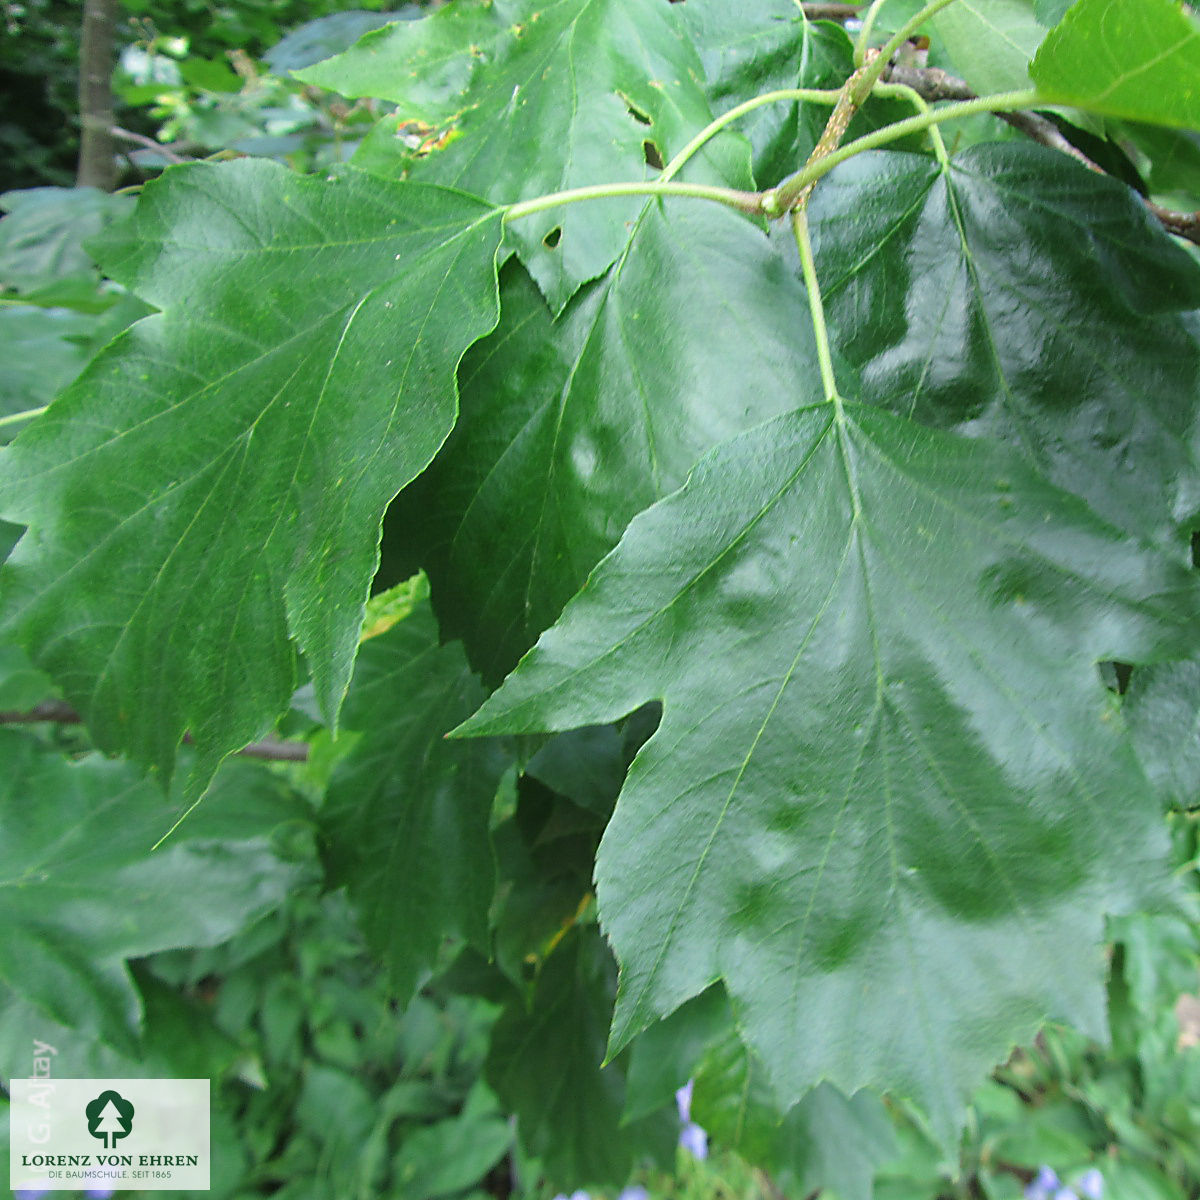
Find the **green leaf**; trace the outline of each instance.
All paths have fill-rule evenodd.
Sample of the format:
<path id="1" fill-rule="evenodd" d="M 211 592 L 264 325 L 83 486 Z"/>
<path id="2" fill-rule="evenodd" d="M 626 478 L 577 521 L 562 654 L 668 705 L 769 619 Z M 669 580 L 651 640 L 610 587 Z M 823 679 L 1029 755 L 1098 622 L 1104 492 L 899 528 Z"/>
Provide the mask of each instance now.
<path id="1" fill-rule="evenodd" d="M 406 177 L 447 184 L 503 205 L 578 186 L 649 178 L 657 172 L 648 163 L 655 156 L 664 164 L 713 118 L 699 81 L 700 66 L 673 9 L 657 0 L 463 0 L 417 21 L 400 23 L 366 38 L 344 54 L 299 73 L 300 78 L 351 96 L 371 96 L 398 104 L 398 120 L 439 127 L 435 150 L 406 162 Z M 550 210 L 513 223 L 507 235 L 557 313 L 582 283 L 600 276 L 621 253 L 642 203 L 635 198 L 618 198 Z M 707 182 L 749 183 L 744 143 L 732 134 L 711 141 L 696 161 Z"/>
<path id="2" fill-rule="evenodd" d="M 45 406 L 80 372 L 90 356 L 86 341 L 96 324 L 96 317 L 62 308 L 15 307 L 2 306 L 0 310 L 0 416 Z M 19 426 L 0 427 L 0 441 L 8 441 Z"/>
<path id="3" fill-rule="evenodd" d="M 834 342 L 862 374 L 864 397 L 923 422 L 1019 446 L 1055 483 L 1085 498 L 1104 518 L 1183 548 L 1177 527 L 1191 521 L 1200 503 L 1200 469 L 1193 432 L 1200 389 L 1200 345 L 1192 309 L 1200 305 L 1200 268 L 1163 231 L 1129 190 L 1038 146 L 1011 144 L 978 146 L 957 157 L 945 173 L 930 161 L 893 153 L 863 155 L 835 170 L 818 188 L 811 207 L 814 243 Z"/>
<path id="4" fill-rule="evenodd" d="M 1125 699 L 1125 714 L 1142 764 L 1159 793 L 1177 807 L 1187 810 L 1200 808 L 1200 661 L 1193 659 L 1186 662 L 1154 665 L 1134 672 Z"/>
<path id="5" fill-rule="evenodd" d="M 1200 133 L 1137 123 L 1116 123 L 1115 135 L 1140 159 L 1147 186 L 1152 194 L 1173 194 L 1186 202 L 1186 207 L 1200 207 Z"/>
<path id="6" fill-rule="evenodd" d="M 695 1070 L 692 1116 L 719 1143 L 738 1151 L 744 1158 L 766 1168 L 777 1186 L 801 1197 L 828 1189 L 844 1200 L 871 1200 L 873 1177 L 878 1166 L 895 1155 L 895 1142 L 886 1111 L 878 1097 L 863 1091 L 848 1099 L 827 1083 L 819 1084 L 781 1118 L 761 1063 L 752 1056 L 739 1039 L 727 1007 L 725 1027 L 720 1038 L 710 1046 Z"/>
<path id="7" fill-rule="evenodd" d="M 507 758 L 493 742 L 469 746 L 444 740 L 444 735 L 477 706 L 483 694 L 458 645 L 439 647 L 436 624 L 427 600 L 386 632 L 363 643 L 344 711 L 344 727 L 362 735 L 350 754 L 335 769 L 321 817 L 332 878 L 347 885 L 358 906 L 366 938 L 387 965 L 396 994 L 407 1000 L 434 961 L 446 935 L 456 934 L 487 949 L 488 911 L 493 897 L 495 872 L 488 830 L 492 802 Z"/>
<path id="8" fill-rule="evenodd" d="M 767 91 L 791 88 L 839 89 L 853 71 L 852 44 L 844 30 L 832 23 L 807 21 L 795 0 L 758 0 L 754 3 L 729 4 L 724 0 L 690 0 L 681 6 L 682 20 L 696 47 L 706 75 L 709 101 L 717 114 Z M 738 120 L 736 128 L 751 142 L 755 179 L 764 185 L 775 184 L 805 163 L 829 120 L 832 105 L 778 101 L 755 110 Z M 871 98 L 859 112 L 846 133 L 847 141 L 912 113 L 909 103 Z"/>
<path id="9" fill-rule="evenodd" d="M 6 514 L 31 528 L 5 565 L 3 598 L 8 624 L 84 715 L 98 744 L 170 773 L 180 738 L 190 729 L 198 749 L 187 791 L 197 795 L 222 757 L 270 728 L 295 688 L 295 644 L 308 656 L 318 704 L 333 719 L 350 678 L 384 507 L 436 452 L 456 418 L 455 369 L 464 349 L 493 326 L 497 316 L 494 258 L 500 236 L 500 214 L 475 199 L 424 185 L 390 183 L 350 171 L 327 179 L 299 177 L 271 163 L 241 161 L 182 167 L 147 185 L 133 223 L 103 247 L 109 272 L 164 312 L 141 321 L 111 345 L 7 453 L 0 502 Z"/>
<path id="10" fill-rule="evenodd" d="M 512 815 L 496 824 L 493 833 L 498 879 L 496 902 L 490 919 L 494 930 L 491 958 L 510 983 L 527 997 L 537 968 L 586 911 L 593 910 L 592 878 L 596 849 L 603 831 L 603 819 L 555 795 L 527 776 L 516 783 Z"/>
<path id="11" fill-rule="evenodd" d="M 764 3 L 731 5 L 720 0 L 691 0 L 682 7 L 682 18 L 699 54 L 707 81 L 707 93 L 715 113 L 721 113 L 762 92 L 799 87 L 825 89 L 840 87 L 853 69 L 850 41 L 841 29 L 807 21 L 793 0 L 768 0 Z M 755 179 L 771 185 L 801 166 L 817 142 L 833 108 L 793 102 L 771 104 L 749 113 L 736 127 L 752 142 Z"/>
<path id="12" fill-rule="evenodd" d="M 274 908 L 312 871 L 294 852 L 293 843 L 307 828 L 307 813 L 262 765 L 232 764 L 217 778 L 207 802 L 156 851 L 149 850 L 184 811 L 179 798 L 166 803 L 158 789 L 127 765 L 90 758 L 74 764 L 46 754 L 36 738 L 0 730 L 0 921 L 7 932 L 0 943 L 0 980 L 59 1023 L 103 1039 L 124 1053 L 136 1053 L 142 1009 L 124 961 L 170 947 L 215 945 Z"/>
<path id="13" fill-rule="evenodd" d="M 335 11 L 306 22 L 291 31 L 263 54 L 263 61 L 277 74 L 298 71 L 346 50 L 363 36 L 391 22 L 414 19 L 421 14 L 416 4 L 407 4 L 395 11 L 378 12 L 361 10 Z"/>
<path id="14" fill-rule="evenodd" d="M 527 763 L 525 773 L 559 794 L 606 818 L 611 812 L 622 785 L 628 764 L 622 732 L 616 725 L 608 724 L 569 731 L 552 737 Z"/>
<path id="15" fill-rule="evenodd" d="M 816 371 L 804 288 L 756 227 L 717 206 L 687 202 L 646 205 L 622 259 L 601 284 L 584 293 L 556 324 L 536 292 L 518 271 L 507 275 L 501 327 L 463 363 L 461 422 L 432 467 L 402 498 L 390 519 L 412 556 L 409 567 L 425 566 L 445 635 L 464 638 L 472 663 L 488 681 L 497 681 L 551 622 L 636 513 L 680 484 L 699 455 L 725 437 L 792 406 Z"/>
<path id="16" fill-rule="evenodd" d="M 77 1078 L 207 1078 L 218 1082 L 228 1075 L 246 1051 L 233 1037 L 216 1026 L 210 1007 L 169 987 L 143 970 L 139 974 L 136 987 L 145 1011 L 142 1038 L 136 1053 L 122 1054 L 88 1032 L 59 1025 L 33 1004 L 21 999 L 7 988 L 0 985 L 0 1066 L 7 1077 L 29 1075 L 30 1049 L 35 1040 L 53 1045 L 52 1073 Z"/>
<path id="17" fill-rule="evenodd" d="M 1113 116 L 1188 129 L 1200 128 L 1200 24 L 1177 0 L 1077 0 L 1046 38 L 1029 71 L 1043 100 L 1066 104 Z"/>
<path id="18" fill-rule="evenodd" d="M 957 0 L 930 19 L 956 71 L 980 94 L 1030 88 L 1029 63 L 1048 30 L 1037 18 L 1033 0 Z"/>
<path id="19" fill-rule="evenodd" d="M 1005 447 L 950 436 L 868 407 L 821 405 L 787 414 L 729 442 L 701 461 L 682 490 L 638 517 L 551 630 L 462 731 L 474 734 L 555 730 L 613 719 L 652 697 L 663 698 L 664 720 L 635 761 L 597 857 L 600 916 L 623 967 L 610 1051 L 720 978 L 727 984 L 750 1049 L 765 1062 L 784 1108 L 825 1079 L 847 1094 L 866 1086 L 916 1097 L 949 1139 L 976 1080 L 1049 1013 L 1103 1034 L 1103 914 L 1140 903 L 1166 879 L 1160 812 L 1095 671 L 1097 658 L 1136 662 L 1185 647 L 1198 598 L 1190 573 L 1105 524 L 1076 499 L 1046 484 Z"/>
<path id="20" fill-rule="evenodd" d="M 615 984 L 613 959 L 594 927 L 570 932 L 543 965 L 529 1011 L 521 1001 L 510 1004 L 494 1026 L 486 1074 L 506 1110 L 516 1114 L 521 1145 L 540 1159 L 546 1174 L 562 1191 L 594 1183 L 624 1184 L 636 1160 L 648 1152 L 662 1163 L 672 1159 L 677 1129 L 673 1111 L 662 1113 L 622 1126 L 625 1085 L 622 1062 L 601 1067 Z"/>
<path id="21" fill-rule="evenodd" d="M 0 642 L 0 709 L 13 710 L 26 710 L 53 696 L 55 690 L 51 680 L 33 667 L 24 651 L 16 645 Z"/>
<path id="22" fill-rule="evenodd" d="M 9 287 L 24 293 L 82 274 L 95 275 L 92 259 L 82 246 L 84 242 L 130 211 L 134 205 L 129 197 L 110 195 L 96 188 L 62 188 L 46 187 L 7 192 L 0 196 L 0 207 L 8 213 L 0 222 L 0 288 Z"/>
<path id="23" fill-rule="evenodd" d="M 1075 0 L 1035 0 L 1034 8 L 1035 14 L 1040 22 L 1047 26 L 1052 26 L 1061 21 L 1067 10 Z"/>
<path id="24" fill-rule="evenodd" d="M 672 1103 L 676 1092 L 694 1075 L 697 1065 L 709 1047 L 716 1044 L 726 1035 L 732 1016 L 727 996 L 721 986 L 713 986 L 688 1001 L 662 1020 L 652 1025 L 634 1039 L 630 1049 L 625 1119 L 631 1121 Z"/>
<path id="25" fill-rule="evenodd" d="M 700 1124 L 714 1141 L 768 1171 L 777 1187 L 802 1197 L 828 1187 L 842 1200 L 871 1200 L 871 1180 L 877 1165 L 894 1154 L 894 1139 L 880 1099 L 863 1091 L 848 1099 L 830 1085 L 822 1083 L 782 1116 L 762 1066 L 745 1048 L 738 1035 L 728 999 L 721 987 L 713 986 L 637 1037 L 631 1047 L 626 1120 L 671 1102 L 676 1090 L 693 1079 L 691 1119 Z"/>
<path id="26" fill-rule="evenodd" d="M 479 1182 L 507 1151 L 513 1138 L 507 1121 L 499 1115 L 460 1116 L 416 1129 L 405 1136 L 395 1164 L 398 1185 L 405 1195 L 433 1198 L 459 1192 Z"/>

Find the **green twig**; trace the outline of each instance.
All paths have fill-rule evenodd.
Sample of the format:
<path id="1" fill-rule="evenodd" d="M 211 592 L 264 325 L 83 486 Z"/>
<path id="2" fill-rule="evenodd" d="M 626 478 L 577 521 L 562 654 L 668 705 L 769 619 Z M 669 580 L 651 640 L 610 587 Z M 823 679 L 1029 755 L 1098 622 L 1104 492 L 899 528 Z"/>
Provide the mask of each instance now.
<path id="1" fill-rule="evenodd" d="M 22 411 L 10 414 L 0 417 L 0 427 L 1 427 L 33 419 L 46 412 L 49 406 L 43 406 L 36 408 Z"/>
<path id="2" fill-rule="evenodd" d="M 877 56 L 871 63 L 871 69 L 856 88 L 855 99 L 860 104 L 864 101 L 890 62 L 892 57 L 928 19 L 956 0 L 931 0 L 889 39 L 878 52 Z M 867 63 L 867 50 L 864 42 L 862 46 L 862 65 Z M 858 57 L 858 47 L 856 46 L 856 61 Z"/>
<path id="3" fill-rule="evenodd" d="M 980 113 L 1013 110 L 1029 107 L 1037 99 L 1034 91 L 1029 90 L 994 95 L 930 110 L 884 127 L 845 145 L 818 160 L 809 163 L 803 169 L 762 195 L 761 210 L 772 215 L 779 215 L 789 210 L 804 193 L 806 188 L 842 162 L 862 152 L 879 147 L 911 133 L 921 132 L 943 122 Z"/>
<path id="4" fill-rule="evenodd" d="M 856 39 L 853 57 L 855 67 L 862 67 L 866 61 L 866 55 L 877 18 L 887 0 L 873 0 L 868 11 L 863 18 L 863 23 Z"/>
<path id="5" fill-rule="evenodd" d="M 810 185 L 848 158 L 916 132 L 926 131 L 941 123 L 982 112 L 1004 112 L 1028 107 L 1036 101 L 1036 92 L 1029 90 L 992 95 L 921 112 L 913 117 L 888 125 L 810 161 L 804 168 L 774 188 L 759 193 L 715 186 L 677 182 L 667 179 L 594 185 L 561 191 L 506 206 L 503 221 L 507 222 L 570 203 L 624 196 L 675 196 L 711 200 L 752 216 L 780 216 L 790 210 Z M 695 153 L 689 142 L 667 169 L 678 169 L 685 152 Z M 794 97 L 803 90 L 767 94 L 775 100 Z M 816 93 L 824 104 L 828 101 L 828 93 Z M 758 105 L 740 106 L 741 115 Z M 773 101 L 763 96 L 762 104 Z"/>
<path id="6" fill-rule="evenodd" d="M 795 101 L 825 105 L 835 105 L 841 93 L 839 89 L 782 89 L 759 95 L 728 110 L 695 135 L 669 162 L 659 177 L 659 182 L 666 182 L 673 178 L 687 161 L 710 139 L 732 122 L 762 106 L 779 102 Z"/>
<path id="7" fill-rule="evenodd" d="M 641 182 L 624 182 L 582 187 L 553 193 L 507 206 L 503 218 L 505 223 L 561 205 L 589 200 L 628 196 L 680 196 L 705 199 L 726 205 L 749 215 L 761 215 L 761 194 L 714 186 L 653 180 Z"/>
<path id="8" fill-rule="evenodd" d="M 894 97 L 908 100 L 922 115 L 932 111 L 930 104 L 913 88 L 905 84 L 891 82 L 877 84 L 872 95 L 884 98 Z M 930 125 L 927 131 L 938 161 L 944 167 L 949 166 L 949 155 L 940 131 L 936 125 Z"/>
<path id="9" fill-rule="evenodd" d="M 800 257 L 803 276 L 808 296 L 811 316 L 815 336 L 820 372 L 826 400 L 833 402 L 840 412 L 842 402 L 834 374 L 830 342 L 821 293 L 817 277 L 806 213 L 802 207 L 792 212 L 793 230 Z"/>

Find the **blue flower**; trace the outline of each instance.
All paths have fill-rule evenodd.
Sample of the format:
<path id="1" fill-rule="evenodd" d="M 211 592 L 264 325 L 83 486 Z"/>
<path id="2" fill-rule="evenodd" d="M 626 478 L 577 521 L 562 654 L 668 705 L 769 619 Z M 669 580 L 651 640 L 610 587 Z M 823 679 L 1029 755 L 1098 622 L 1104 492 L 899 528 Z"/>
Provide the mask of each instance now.
<path id="1" fill-rule="evenodd" d="M 679 1117 L 683 1125 L 678 1143 L 699 1159 L 706 1159 L 708 1152 L 708 1141 L 706 1131 L 690 1119 L 691 1105 L 694 1086 L 694 1080 L 690 1080 L 675 1093 Z"/>
<path id="2" fill-rule="evenodd" d="M 1101 1172 L 1096 1168 L 1091 1168 L 1082 1175 L 1076 1185 L 1080 1195 L 1088 1200 L 1102 1200 L 1104 1181 Z"/>
<path id="3" fill-rule="evenodd" d="M 1026 1187 L 1024 1195 L 1026 1200 L 1055 1200 L 1055 1195 L 1061 1184 L 1057 1175 L 1050 1167 L 1042 1165 L 1036 1176 Z"/>
<path id="4" fill-rule="evenodd" d="M 591 1200 L 590 1195 L 584 1190 L 576 1190 L 569 1197 L 561 1193 L 555 1196 L 553 1200 Z"/>
<path id="5" fill-rule="evenodd" d="M 624 1188 L 618 1197 L 618 1200 L 649 1200 L 649 1192 L 645 1187 L 638 1185 L 634 1185 Z"/>
<path id="6" fill-rule="evenodd" d="M 704 1160 L 708 1154 L 708 1143 L 706 1131 L 696 1123 L 689 1121 L 682 1129 L 679 1140 L 679 1144 L 689 1151 L 698 1159 Z"/>
<path id="7" fill-rule="evenodd" d="M 677 1090 L 675 1094 L 680 1121 L 686 1123 L 690 1120 L 690 1111 L 694 1085 L 694 1081 L 690 1079 L 685 1085 Z"/>

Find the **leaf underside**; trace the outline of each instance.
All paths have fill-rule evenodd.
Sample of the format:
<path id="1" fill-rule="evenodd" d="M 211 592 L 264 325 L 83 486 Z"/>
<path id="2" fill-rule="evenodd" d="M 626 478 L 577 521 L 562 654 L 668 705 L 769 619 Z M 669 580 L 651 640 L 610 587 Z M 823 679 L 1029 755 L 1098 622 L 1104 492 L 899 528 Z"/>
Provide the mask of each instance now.
<path id="1" fill-rule="evenodd" d="M 1041 96 L 1048 102 L 1073 105 L 1098 113 L 1193 130 L 1200 127 L 1200 25 L 1187 7 L 1173 0 L 1077 0 L 1048 35 L 1029 70 Z"/>

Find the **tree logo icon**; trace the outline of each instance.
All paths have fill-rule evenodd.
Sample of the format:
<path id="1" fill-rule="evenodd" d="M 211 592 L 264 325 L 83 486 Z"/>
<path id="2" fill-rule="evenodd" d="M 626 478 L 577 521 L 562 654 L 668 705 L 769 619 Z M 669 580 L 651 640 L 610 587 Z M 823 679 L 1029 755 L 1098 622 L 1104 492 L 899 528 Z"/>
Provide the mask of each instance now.
<path id="1" fill-rule="evenodd" d="M 84 1107 L 89 1132 L 92 1136 L 103 1140 L 106 1149 L 113 1149 L 117 1140 L 128 1136 L 132 1129 L 135 1106 L 112 1089 L 103 1092 Z"/>

